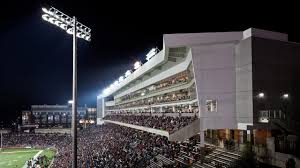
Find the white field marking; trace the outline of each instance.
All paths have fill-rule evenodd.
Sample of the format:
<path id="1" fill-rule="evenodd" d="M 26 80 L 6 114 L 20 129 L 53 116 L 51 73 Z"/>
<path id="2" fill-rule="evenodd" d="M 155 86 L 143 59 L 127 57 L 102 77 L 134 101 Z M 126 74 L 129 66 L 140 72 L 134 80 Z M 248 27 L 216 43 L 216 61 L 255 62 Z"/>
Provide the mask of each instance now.
<path id="1" fill-rule="evenodd" d="M 44 150 L 40 150 L 35 156 L 34 154 L 33 160 L 35 160 L 43 151 Z M 23 168 L 27 168 L 26 162 L 28 161 L 26 161 L 23 167 Z"/>
<path id="2" fill-rule="evenodd" d="M 23 153 L 36 152 L 40 150 L 29 150 L 27 151 L 19 151 L 5 152 L 0 152 L 0 154 L 10 154 Z"/>

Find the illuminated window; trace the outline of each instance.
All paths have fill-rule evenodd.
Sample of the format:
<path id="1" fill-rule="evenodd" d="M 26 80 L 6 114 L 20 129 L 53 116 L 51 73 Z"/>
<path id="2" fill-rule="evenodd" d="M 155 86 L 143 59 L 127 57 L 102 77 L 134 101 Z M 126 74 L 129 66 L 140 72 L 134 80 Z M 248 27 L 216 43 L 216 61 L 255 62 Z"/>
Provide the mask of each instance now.
<path id="1" fill-rule="evenodd" d="M 215 100 L 206 100 L 206 111 L 209 112 L 216 112 L 217 110 L 217 101 Z"/>

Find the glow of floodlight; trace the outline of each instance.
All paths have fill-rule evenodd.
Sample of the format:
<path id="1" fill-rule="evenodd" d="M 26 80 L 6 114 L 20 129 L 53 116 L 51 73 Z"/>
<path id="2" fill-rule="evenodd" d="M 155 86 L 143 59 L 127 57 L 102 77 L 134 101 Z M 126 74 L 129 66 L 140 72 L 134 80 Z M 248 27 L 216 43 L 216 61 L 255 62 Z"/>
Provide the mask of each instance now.
<path id="1" fill-rule="evenodd" d="M 51 17 L 48 19 L 50 23 L 55 24 L 56 19 L 52 17 Z"/>
<path id="2" fill-rule="evenodd" d="M 63 24 L 61 24 L 58 26 L 64 30 L 67 30 L 67 25 L 62 23 Z"/>
<path id="3" fill-rule="evenodd" d="M 84 39 L 88 41 L 92 40 L 91 39 L 91 36 L 89 35 L 84 38 Z"/>
<path id="4" fill-rule="evenodd" d="M 110 92 L 110 88 L 107 88 L 103 90 L 103 94 L 105 95 L 109 93 Z"/>
<path id="5" fill-rule="evenodd" d="M 55 20 L 54 23 L 56 26 L 61 27 L 59 26 L 63 23 L 61 21 L 57 20 Z"/>
<path id="6" fill-rule="evenodd" d="M 65 19 L 63 14 L 60 19 L 62 20 L 60 21 L 66 22 L 66 17 Z"/>
<path id="7" fill-rule="evenodd" d="M 85 39 L 85 38 L 87 35 L 85 33 L 81 33 L 81 38 Z"/>
<path id="8" fill-rule="evenodd" d="M 130 69 L 129 71 L 128 69 L 125 74 L 126 79 L 131 73 Z"/>
<path id="9" fill-rule="evenodd" d="M 49 12 L 46 8 L 42 8 L 42 10 L 43 12 L 48 14 Z"/>
<path id="10" fill-rule="evenodd" d="M 122 82 L 124 80 L 124 76 L 120 76 L 119 78 L 119 82 Z"/>
<path id="11" fill-rule="evenodd" d="M 146 60 L 150 60 L 153 56 L 157 54 L 157 48 L 153 48 L 147 53 L 146 58 Z"/>
<path id="12" fill-rule="evenodd" d="M 48 21 L 49 21 L 49 15 L 47 14 L 43 14 L 42 17 L 43 20 Z"/>
<path id="13" fill-rule="evenodd" d="M 66 21 L 66 23 L 70 25 L 72 23 L 72 19 L 71 18 L 67 18 Z"/>
<path id="14" fill-rule="evenodd" d="M 51 8 L 48 10 L 48 14 L 53 16 L 54 14 L 54 10 L 55 9 Z"/>
<path id="15" fill-rule="evenodd" d="M 134 69 L 136 70 L 141 67 L 141 63 L 142 62 L 138 61 L 134 63 Z"/>
<path id="16" fill-rule="evenodd" d="M 82 34 L 84 33 L 78 33 L 75 35 L 79 38 L 82 38 Z"/>
<path id="17" fill-rule="evenodd" d="M 260 98 L 264 98 L 264 96 L 265 96 L 263 92 L 262 92 L 258 94 L 259 99 Z"/>
<path id="18" fill-rule="evenodd" d="M 73 28 L 69 28 L 68 30 L 67 28 L 67 33 L 69 34 L 73 34 Z"/>
<path id="19" fill-rule="evenodd" d="M 116 86 L 120 83 L 117 81 L 116 81 L 112 84 L 115 86 Z"/>
<path id="20" fill-rule="evenodd" d="M 289 94 L 285 93 L 284 95 L 283 93 L 283 98 L 286 99 L 290 98 L 289 97 Z"/>
<path id="21" fill-rule="evenodd" d="M 69 104 L 73 104 L 73 100 L 69 100 L 68 102 Z"/>
<path id="22" fill-rule="evenodd" d="M 115 84 L 111 84 L 109 87 L 110 90 L 113 90 L 115 86 L 113 85 Z"/>

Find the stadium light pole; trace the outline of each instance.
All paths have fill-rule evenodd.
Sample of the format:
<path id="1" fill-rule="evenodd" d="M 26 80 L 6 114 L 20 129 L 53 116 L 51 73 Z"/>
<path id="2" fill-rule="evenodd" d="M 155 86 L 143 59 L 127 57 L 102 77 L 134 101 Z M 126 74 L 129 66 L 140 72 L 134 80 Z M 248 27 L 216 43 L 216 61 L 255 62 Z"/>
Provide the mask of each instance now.
<path id="1" fill-rule="evenodd" d="M 1 151 L 3 147 L 3 135 L 1 131 L 1 149 L 0 147 Z"/>
<path id="2" fill-rule="evenodd" d="M 85 41 L 90 41 L 91 39 L 91 29 L 77 21 L 75 16 L 72 18 L 62 12 L 58 10 L 53 7 L 52 6 L 49 10 L 45 8 L 41 8 L 44 13 L 42 16 L 43 19 L 61 28 L 67 32 L 68 33 L 73 35 L 73 71 L 72 78 L 73 76 L 72 87 L 72 124 L 71 122 L 72 128 L 71 127 L 72 136 L 72 166 L 73 168 L 77 168 L 77 37 L 80 38 L 87 40 Z"/>

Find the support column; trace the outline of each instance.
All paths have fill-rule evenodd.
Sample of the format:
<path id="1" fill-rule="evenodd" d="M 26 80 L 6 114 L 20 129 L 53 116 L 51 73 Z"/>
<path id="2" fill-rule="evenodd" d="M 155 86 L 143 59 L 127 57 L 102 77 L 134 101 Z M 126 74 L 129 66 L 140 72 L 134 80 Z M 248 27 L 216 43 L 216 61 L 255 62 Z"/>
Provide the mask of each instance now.
<path id="1" fill-rule="evenodd" d="M 229 129 L 225 129 L 225 136 L 228 141 L 231 137 L 230 138 L 231 131 Z"/>
<path id="2" fill-rule="evenodd" d="M 251 131 L 249 130 L 247 130 L 247 141 L 250 142 L 251 142 Z"/>
<path id="3" fill-rule="evenodd" d="M 200 117 L 200 147 L 204 147 L 205 145 L 205 134 L 204 123 L 204 119 Z"/>
<path id="4" fill-rule="evenodd" d="M 245 139 L 244 141 L 244 131 L 242 130 L 241 129 L 239 133 L 240 137 L 240 142 L 241 144 L 244 143 Z"/>
<path id="5" fill-rule="evenodd" d="M 281 110 L 279 110 L 279 119 L 283 118 L 282 117 Z"/>
<path id="6" fill-rule="evenodd" d="M 203 147 L 205 146 L 205 137 L 204 139 L 205 133 L 204 132 L 206 131 L 202 130 L 201 129 L 200 127 L 200 146 Z"/>
<path id="7" fill-rule="evenodd" d="M 175 111 L 176 113 L 176 109 L 175 106 L 172 107 L 174 113 Z"/>

